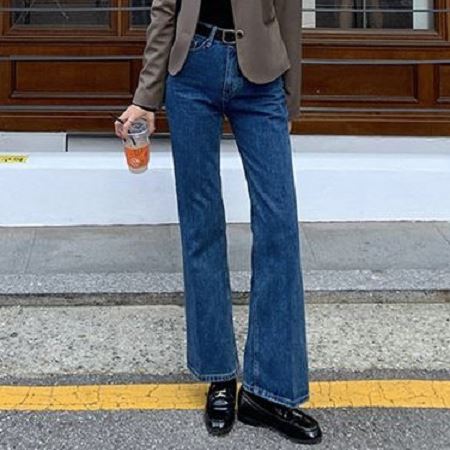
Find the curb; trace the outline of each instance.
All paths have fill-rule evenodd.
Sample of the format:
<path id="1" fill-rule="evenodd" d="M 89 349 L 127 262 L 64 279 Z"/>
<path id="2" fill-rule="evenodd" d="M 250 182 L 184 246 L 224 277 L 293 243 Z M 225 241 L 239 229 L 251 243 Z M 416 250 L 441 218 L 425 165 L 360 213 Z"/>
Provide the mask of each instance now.
<path id="1" fill-rule="evenodd" d="M 0 275 L 0 306 L 49 306 L 106 305 L 184 305 L 182 273 L 115 273 L 102 273 L 13 274 L 9 275 Z M 344 270 L 304 270 L 305 302 L 313 304 L 336 303 L 450 303 L 450 270 L 441 270 L 403 269 L 405 270 Z M 233 304 L 248 304 L 251 272 L 240 272 L 232 271 L 230 275 L 233 297 Z"/>

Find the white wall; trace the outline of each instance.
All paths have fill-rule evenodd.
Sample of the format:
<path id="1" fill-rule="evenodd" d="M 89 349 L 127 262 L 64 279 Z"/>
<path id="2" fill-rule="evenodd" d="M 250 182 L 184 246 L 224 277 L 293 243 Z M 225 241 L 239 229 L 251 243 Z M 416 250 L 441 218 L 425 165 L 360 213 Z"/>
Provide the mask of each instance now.
<path id="1" fill-rule="evenodd" d="M 145 174 L 131 174 L 127 169 L 118 139 L 71 138 L 66 153 L 64 140 L 47 133 L 32 133 L 18 145 L 9 139 L 7 147 L 0 135 L 0 154 L 10 152 L 30 155 L 26 163 L 0 164 L 0 226 L 27 225 L 134 224 L 171 223 L 177 222 L 176 202 L 172 162 L 168 139 L 154 139 L 150 168 Z M 301 221 L 427 220 L 450 220 L 450 138 L 311 136 L 291 136 L 298 198 L 298 213 Z M 233 140 L 224 140 L 222 151 L 222 178 L 227 221 L 232 222 L 249 222 L 249 201 L 241 161 Z M 45 146 L 40 140 L 49 139 Z"/>

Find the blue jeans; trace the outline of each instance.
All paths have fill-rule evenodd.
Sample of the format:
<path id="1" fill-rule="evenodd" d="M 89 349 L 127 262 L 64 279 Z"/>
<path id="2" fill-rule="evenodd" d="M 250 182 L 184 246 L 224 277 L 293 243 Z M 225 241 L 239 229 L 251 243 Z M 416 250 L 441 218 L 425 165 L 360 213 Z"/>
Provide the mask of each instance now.
<path id="1" fill-rule="evenodd" d="M 220 176 L 220 144 L 224 114 L 229 120 L 243 164 L 250 199 L 252 242 L 251 265 L 252 272 L 247 337 L 244 354 L 243 387 L 250 392 L 281 404 L 293 407 L 309 399 L 308 368 L 303 283 L 300 261 L 299 227 L 287 111 L 282 76 L 268 83 L 257 84 L 245 79 L 238 66 L 236 45 L 212 39 L 212 32 L 208 37 L 198 34 L 193 37 L 187 58 L 181 71 L 166 78 L 165 103 L 171 139 L 182 249 L 187 341 L 187 367 L 198 380 L 211 381 L 227 380 L 238 376 L 239 363 L 232 316 L 232 302 L 227 255 L 226 226 Z"/>

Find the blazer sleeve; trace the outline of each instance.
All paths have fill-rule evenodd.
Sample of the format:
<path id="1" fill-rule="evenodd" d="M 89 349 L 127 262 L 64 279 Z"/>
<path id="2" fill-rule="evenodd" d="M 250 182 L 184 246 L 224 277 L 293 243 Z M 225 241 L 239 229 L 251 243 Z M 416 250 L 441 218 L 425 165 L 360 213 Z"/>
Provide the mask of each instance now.
<path id="1" fill-rule="evenodd" d="M 300 113 L 301 66 L 300 62 L 302 51 L 301 43 L 302 23 L 302 0 L 274 0 L 277 19 L 279 23 L 281 35 L 286 47 L 291 66 L 283 75 L 285 88 L 289 120 L 299 117 Z"/>
<path id="2" fill-rule="evenodd" d="M 165 81 L 170 51 L 175 33 L 175 16 L 176 0 L 153 0 L 150 12 L 150 23 L 146 30 L 146 45 L 144 50 L 142 66 L 139 76 L 138 84 L 131 102 L 153 111 L 158 110 L 163 104 L 164 99 Z"/>

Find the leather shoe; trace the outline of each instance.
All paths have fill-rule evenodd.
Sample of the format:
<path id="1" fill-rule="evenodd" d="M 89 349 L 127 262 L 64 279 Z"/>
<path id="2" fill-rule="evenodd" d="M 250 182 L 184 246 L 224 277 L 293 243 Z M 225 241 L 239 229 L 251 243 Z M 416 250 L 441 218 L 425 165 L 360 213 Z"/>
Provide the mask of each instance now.
<path id="1" fill-rule="evenodd" d="M 232 429 L 235 419 L 235 410 L 236 400 L 237 382 L 236 377 L 230 380 L 211 382 L 208 390 L 204 414 L 204 418 L 207 430 L 210 434 L 217 435 L 223 435 L 228 433 Z"/>
<path id="2" fill-rule="evenodd" d="M 292 408 L 273 402 L 247 391 L 241 386 L 239 390 L 237 402 L 238 406 L 237 415 L 238 420 L 248 425 L 264 427 L 271 429 L 286 437 L 294 442 L 304 444 L 317 444 L 321 442 L 322 436 L 321 430 L 317 421 L 297 408 Z"/>

